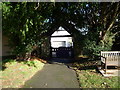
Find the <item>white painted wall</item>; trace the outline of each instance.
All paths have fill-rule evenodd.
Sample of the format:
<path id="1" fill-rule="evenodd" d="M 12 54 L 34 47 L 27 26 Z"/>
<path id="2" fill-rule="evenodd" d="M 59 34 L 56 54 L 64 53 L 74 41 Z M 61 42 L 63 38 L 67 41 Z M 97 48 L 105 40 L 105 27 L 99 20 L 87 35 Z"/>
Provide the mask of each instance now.
<path id="1" fill-rule="evenodd" d="M 57 47 L 55 48 L 62 47 L 68 47 L 73 46 L 72 39 L 72 37 L 51 37 L 51 47 Z M 66 30 L 61 27 L 60 26 L 58 30 L 59 31 L 56 31 L 50 36 L 57 36 L 66 35 L 70 35 Z M 59 30 L 63 30 L 61 31 L 60 32 Z"/>
<path id="2" fill-rule="evenodd" d="M 69 47 L 72 46 L 72 37 L 53 37 L 51 38 L 51 45 L 52 47 L 61 47 L 62 46 L 62 47 Z M 65 42 L 65 44 L 62 44 L 63 42 Z M 58 43 L 57 43 L 58 42 Z M 60 43 L 61 42 L 61 43 Z M 62 45 L 61 44 L 62 44 Z"/>

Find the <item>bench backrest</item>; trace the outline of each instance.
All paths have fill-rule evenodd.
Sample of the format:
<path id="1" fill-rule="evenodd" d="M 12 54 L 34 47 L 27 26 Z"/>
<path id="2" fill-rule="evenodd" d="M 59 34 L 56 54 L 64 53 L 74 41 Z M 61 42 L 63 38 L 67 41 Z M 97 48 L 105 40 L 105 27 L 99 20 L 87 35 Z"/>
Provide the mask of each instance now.
<path id="1" fill-rule="evenodd" d="M 102 55 L 101 60 L 102 62 L 109 65 L 113 65 L 120 66 L 120 51 L 101 51 L 101 57 Z"/>

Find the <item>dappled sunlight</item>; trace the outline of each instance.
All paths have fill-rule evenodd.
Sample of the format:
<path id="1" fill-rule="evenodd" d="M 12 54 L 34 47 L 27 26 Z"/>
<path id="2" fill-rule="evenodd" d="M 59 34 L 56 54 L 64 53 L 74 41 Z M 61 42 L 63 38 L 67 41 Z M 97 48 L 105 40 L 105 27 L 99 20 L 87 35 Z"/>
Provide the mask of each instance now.
<path id="1" fill-rule="evenodd" d="M 95 60 L 87 59 L 84 60 L 84 58 L 80 59 L 79 61 L 75 62 L 69 66 L 76 71 L 80 85 L 81 88 L 117 88 L 119 87 L 118 83 L 118 79 L 117 75 L 116 77 L 103 77 L 100 73 L 97 68 L 97 65 L 101 65 L 100 61 L 99 60 Z"/>
<path id="2" fill-rule="evenodd" d="M 4 71 L 0 71 L 2 72 L 2 87 L 5 88 L 20 88 L 22 84 L 23 86 L 24 84 L 24 82 L 32 77 L 37 71 L 42 70 L 43 66 L 44 68 L 44 63 L 40 63 L 42 62 L 35 60 L 37 61 L 34 61 L 30 62 L 32 61 L 24 62 L 26 61 L 22 62 L 18 62 L 14 60 L 11 62 L 7 62 L 5 65 L 6 69 Z"/>
<path id="3" fill-rule="evenodd" d="M 79 85 L 77 81 L 75 72 L 72 70 L 68 68 L 67 67 L 66 65 L 62 64 L 46 64 L 42 70 L 38 72 L 31 78 L 27 81 L 25 83 L 23 87 L 21 88 L 79 88 Z"/>
<path id="4" fill-rule="evenodd" d="M 119 87 L 118 78 L 119 77 L 107 77 L 107 78 L 102 76 L 101 74 L 97 73 L 95 69 L 91 69 L 87 70 L 81 70 L 77 71 L 79 78 L 80 84 L 81 82 L 81 87 L 84 88 L 118 88 Z"/>
<path id="5" fill-rule="evenodd" d="M 107 70 L 107 66 L 110 67 L 114 65 L 114 68 L 110 69 L 116 69 L 119 67 L 116 55 L 113 54 L 112 56 L 116 56 L 111 59 L 109 57 L 101 56 L 101 51 L 111 51 L 116 50 L 116 51 L 120 50 L 120 29 L 119 31 L 120 25 L 120 2 L 109 2 L 111 3 L 99 2 L 94 3 L 84 2 L 75 3 L 69 2 L 53 3 L 47 2 L 43 3 L 37 2 L 31 2 L 33 3 L 25 2 L 15 2 L 17 3 L 9 2 L 1 2 L 2 12 L 2 25 L 3 30 L 2 37 L 3 35 L 2 42 L 2 57 L 6 57 L 6 59 L 2 58 L 3 59 L 2 68 L 0 68 L 0 71 L 3 75 L 3 79 L 2 83 L 4 88 L 8 88 L 31 87 L 29 88 L 38 87 L 54 87 L 55 85 L 60 88 L 63 87 L 69 87 L 73 86 L 78 88 L 78 83 L 71 83 L 71 77 L 74 76 L 72 79 L 74 80 L 79 78 L 79 84 L 81 84 L 81 88 L 110 88 L 117 87 L 117 82 L 116 77 L 108 79 L 104 78 L 98 71 L 100 69 Z M 14 59 L 8 58 L 11 55 L 16 57 Z M 111 57 L 111 53 L 107 55 Z M 77 78 L 75 74 L 75 70 L 77 74 Z M 110 64 L 107 63 L 109 60 Z M 106 61 L 102 63 L 101 61 Z M 48 83 L 45 82 L 48 80 Z M 58 81 L 54 80 L 57 79 Z"/>

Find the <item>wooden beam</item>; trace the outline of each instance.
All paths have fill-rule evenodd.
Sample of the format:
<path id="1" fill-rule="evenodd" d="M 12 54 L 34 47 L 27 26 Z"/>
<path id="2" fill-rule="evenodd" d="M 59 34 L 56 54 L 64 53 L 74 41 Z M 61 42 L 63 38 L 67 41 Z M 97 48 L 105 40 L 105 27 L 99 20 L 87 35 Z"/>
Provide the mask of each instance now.
<path id="1" fill-rule="evenodd" d="M 73 37 L 70 35 L 61 35 L 59 36 L 50 36 L 53 37 Z"/>

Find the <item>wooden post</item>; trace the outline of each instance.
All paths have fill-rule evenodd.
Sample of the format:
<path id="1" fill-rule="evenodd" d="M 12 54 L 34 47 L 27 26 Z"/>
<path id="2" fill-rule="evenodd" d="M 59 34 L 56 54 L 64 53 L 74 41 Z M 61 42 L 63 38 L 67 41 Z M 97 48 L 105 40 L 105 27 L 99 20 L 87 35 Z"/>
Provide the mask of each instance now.
<path id="1" fill-rule="evenodd" d="M 105 58 L 105 75 L 107 72 L 107 58 Z"/>
<path id="2" fill-rule="evenodd" d="M 52 58 L 52 47 L 50 47 L 50 58 Z"/>

